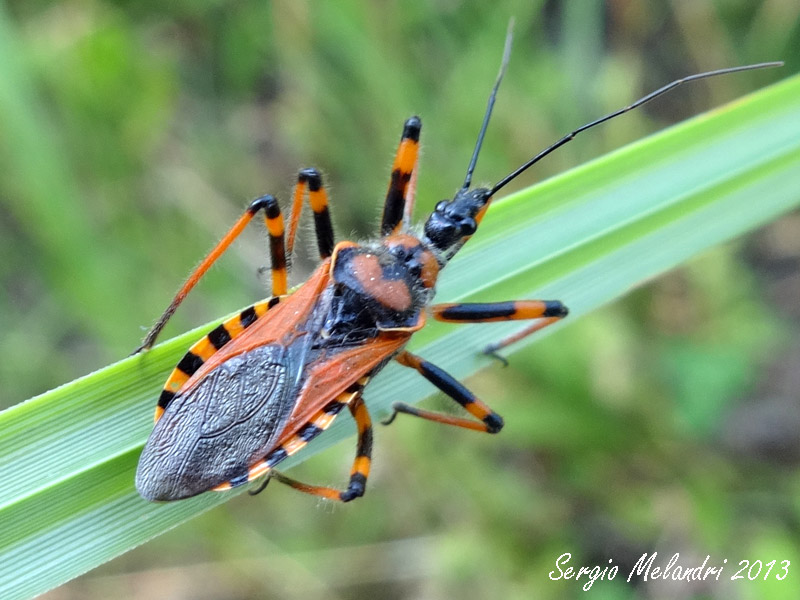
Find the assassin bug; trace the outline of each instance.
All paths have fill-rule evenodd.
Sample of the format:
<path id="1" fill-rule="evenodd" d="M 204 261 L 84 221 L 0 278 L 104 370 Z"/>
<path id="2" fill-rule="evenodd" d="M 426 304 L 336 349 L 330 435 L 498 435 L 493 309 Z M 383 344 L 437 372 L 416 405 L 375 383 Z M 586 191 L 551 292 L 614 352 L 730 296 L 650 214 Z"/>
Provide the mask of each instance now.
<path id="1" fill-rule="evenodd" d="M 371 418 L 362 397 L 365 386 L 391 359 L 413 369 L 462 406 L 471 417 L 452 416 L 397 403 L 387 425 L 399 413 L 484 432 L 497 433 L 503 426 L 503 419 L 448 373 L 404 348 L 411 336 L 425 325 L 427 315 L 444 322 L 471 323 L 532 319 L 535 323 L 485 349 L 490 354 L 567 316 L 567 308 L 559 300 L 530 300 L 484 303 L 431 304 L 439 273 L 476 231 L 495 194 L 534 164 L 582 132 L 633 109 L 683 83 L 707 77 L 780 64 L 764 63 L 703 73 L 676 80 L 621 109 L 574 130 L 489 187 L 471 188 L 471 181 L 499 87 L 509 59 L 511 40 L 509 31 L 498 76 L 493 87 L 463 185 L 450 200 L 440 201 L 419 231 L 410 226 L 421 119 L 412 116 L 405 123 L 394 162 L 377 239 L 363 243 L 335 242 L 322 175 L 315 169 L 301 169 L 295 187 L 287 233 L 277 199 L 269 194 L 253 201 L 241 217 L 189 277 L 137 351 L 151 347 L 171 315 L 202 276 L 256 215 L 263 212 L 270 241 L 272 296 L 253 305 L 217 327 L 192 346 L 167 379 L 156 408 L 156 423 L 141 455 L 136 476 L 136 488 L 148 500 L 177 500 L 205 492 L 226 490 L 260 478 L 278 480 L 298 490 L 332 500 L 346 502 L 363 495 L 369 473 L 372 442 Z M 323 431 L 346 406 L 359 429 L 356 454 L 347 488 L 341 490 L 298 482 L 273 469 Z M 292 252 L 301 211 L 306 198 L 311 205 L 321 263 L 305 283 L 290 293 L 287 284 L 287 258 Z"/>

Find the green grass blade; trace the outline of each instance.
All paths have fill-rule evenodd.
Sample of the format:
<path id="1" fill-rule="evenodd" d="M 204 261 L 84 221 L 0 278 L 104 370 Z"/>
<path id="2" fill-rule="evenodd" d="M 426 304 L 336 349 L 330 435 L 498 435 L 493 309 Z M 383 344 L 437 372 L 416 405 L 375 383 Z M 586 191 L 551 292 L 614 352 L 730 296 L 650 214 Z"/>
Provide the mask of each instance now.
<path id="1" fill-rule="evenodd" d="M 443 275 L 438 299 L 560 298 L 573 310 L 570 320 L 623 295 L 626 291 L 712 245 L 746 232 L 800 203 L 800 77 L 793 78 L 495 203 L 480 231 Z M 144 502 L 133 489 L 133 475 L 139 451 L 150 430 L 153 404 L 167 373 L 206 326 L 165 343 L 145 355 L 129 358 L 0 413 L 0 596 L 6 600 L 31 597 L 80 574 L 225 500 L 230 494 L 208 494 L 186 501 L 161 505 Z M 413 348 L 461 378 L 488 364 L 478 353 L 483 344 L 516 327 L 511 326 L 431 326 L 414 338 Z M 407 369 L 389 367 L 369 388 L 366 401 L 378 419 L 394 400 L 417 401 L 431 394 L 432 387 Z M 300 457 L 305 457 L 353 433 L 351 420 L 342 418 Z"/>

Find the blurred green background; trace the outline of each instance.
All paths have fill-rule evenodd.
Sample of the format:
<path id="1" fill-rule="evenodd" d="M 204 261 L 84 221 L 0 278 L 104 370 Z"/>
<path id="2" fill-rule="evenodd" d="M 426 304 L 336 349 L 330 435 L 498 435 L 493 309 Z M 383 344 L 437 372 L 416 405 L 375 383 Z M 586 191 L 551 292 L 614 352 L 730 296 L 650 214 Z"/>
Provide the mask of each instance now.
<path id="1" fill-rule="evenodd" d="M 512 58 L 476 175 L 477 182 L 494 182 L 560 135 L 684 74 L 778 58 L 788 63 L 782 71 L 749 73 L 698 83 L 577 139 L 515 183 L 519 188 L 800 69 L 800 5 L 795 0 L 664 2 L 339 2 L 187 0 L 174 3 L 17 0 L 0 8 L 0 331 L 0 408 L 11 405 L 123 357 L 133 349 L 192 267 L 254 196 L 271 191 L 285 201 L 299 167 L 317 166 L 327 175 L 339 237 L 365 238 L 374 232 L 403 118 L 418 113 L 424 121 L 418 212 L 421 216 L 460 185 L 497 68 L 508 18 L 517 19 Z M 257 498 L 236 499 L 45 596 L 49 599 L 115 598 L 560 598 L 584 596 L 577 583 L 548 580 L 558 555 L 570 551 L 572 566 L 618 564 L 617 580 L 597 582 L 588 594 L 598 598 L 795 598 L 800 557 L 800 402 L 800 345 L 794 340 L 800 317 L 800 215 L 790 215 L 746 239 L 719 248 L 512 357 L 510 368 L 491 367 L 468 384 L 507 419 L 502 436 L 481 436 L 406 419 L 377 433 L 374 470 L 366 498 L 335 508 L 276 485 Z M 253 227 L 179 310 L 166 332 L 167 337 L 263 297 L 269 279 L 259 270 L 267 261 L 264 234 Z M 792 560 L 789 579 L 671 586 L 625 585 L 623 575 L 643 552 L 728 561 L 727 574 L 739 560 Z M 353 453 L 349 441 L 292 472 L 303 479 L 331 483 L 345 479 Z M 306 228 L 293 279 L 298 283 L 313 265 L 313 242 Z"/>

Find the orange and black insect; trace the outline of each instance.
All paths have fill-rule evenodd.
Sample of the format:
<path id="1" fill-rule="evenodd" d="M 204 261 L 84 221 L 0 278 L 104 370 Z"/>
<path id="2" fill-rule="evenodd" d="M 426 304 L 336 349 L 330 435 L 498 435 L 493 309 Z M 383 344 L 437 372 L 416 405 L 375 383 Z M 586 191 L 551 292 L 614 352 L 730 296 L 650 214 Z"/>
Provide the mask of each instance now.
<path id="1" fill-rule="evenodd" d="M 403 349 L 411 336 L 425 325 L 426 315 L 441 321 L 461 323 L 531 320 L 535 323 L 484 349 L 493 356 L 500 349 L 567 316 L 567 307 L 558 300 L 529 300 L 486 303 L 431 304 L 440 272 L 476 231 L 496 193 L 546 155 L 573 139 L 577 134 L 635 108 L 686 81 L 777 64 L 767 63 L 703 73 L 674 81 L 622 109 L 572 131 L 492 186 L 471 188 L 471 180 L 510 50 L 511 35 L 507 36 L 501 68 L 491 94 L 464 182 L 452 199 L 439 202 L 420 230 L 410 226 L 421 120 L 415 116 L 406 120 L 393 166 L 378 238 L 364 243 L 335 241 L 325 188 L 317 169 L 301 169 L 295 188 L 287 233 L 277 199 L 270 195 L 257 198 L 188 279 L 138 349 L 150 348 L 171 315 L 207 270 L 256 215 L 263 212 L 270 241 L 272 296 L 240 312 L 194 344 L 169 376 L 157 403 L 155 427 L 142 453 L 136 476 L 136 488 L 145 499 L 166 501 L 190 497 L 209 490 L 226 490 L 260 478 L 276 479 L 306 493 L 344 502 L 363 496 L 370 468 L 372 440 L 371 418 L 361 395 L 370 379 L 391 360 L 414 369 L 464 408 L 470 417 L 451 416 L 396 403 L 390 421 L 401 412 L 433 421 L 495 434 L 503 427 L 503 419 L 446 371 Z M 276 466 L 325 430 L 344 408 L 351 412 L 359 429 L 356 456 L 347 487 L 342 490 L 300 483 L 275 470 Z M 301 208 L 307 197 L 313 212 L 320 264 L 304 284 L 290 294 L 287 285 L 287 257 L 292 254 Z"/>

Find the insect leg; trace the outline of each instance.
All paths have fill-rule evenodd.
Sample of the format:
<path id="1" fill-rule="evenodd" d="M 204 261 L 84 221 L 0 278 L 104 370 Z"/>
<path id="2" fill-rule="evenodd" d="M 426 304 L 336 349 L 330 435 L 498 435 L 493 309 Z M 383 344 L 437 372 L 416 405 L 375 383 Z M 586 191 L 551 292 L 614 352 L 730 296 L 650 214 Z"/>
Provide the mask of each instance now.
<path id="1" fill-rule="evenodd" d="M 249 327 L 280 302 L 283 297 L 273 297 L 257 303 L 243 310 L 238 314 L 219 325 L 198 341 L 190 348 L 169 376 L 161 392 L 155 412 L 155 421 L 159 420 L 168 406 L 182 387 L 197 370 L 219 350 L 231 341 L 241 335 Z"/>
<path id="2" fill-rule="evenodd" d="M 413 212 L 418 174 L 419 157 L 418 159 L 417 157 L 409 182 L 406 193 L 406 199 L 403 216 L 403 225 L 406 229 L 411 225 L 412 221 Z"/>
<path id="3" fill-rule="evenodd" d="M 566 317 L 569 310 L 559 301 L 548 301 L 527 300 L 491 303 L 449 303 L 434 305 L 429 308 L 434 319 L 445 322 L 462 323 L 479 323 L 518 320 L 541 319 L 531 325 L 497 342 L 488 345 L 484 348 L 483 352 L 507 364 L 506 360 L 497 354 L 497 351 L 538 331 Z"/>
<path id="4" fill-rule="evenodd" d="M 409 219 L 413 205 L 413 191 L 414 186 L 411 179 L 417 163 L 419 139 L 421 128 L 421 121 L 419 117 L 413 116 L 406 120 L 398 149 L 394 160 L 390 182 L 385 201 L 381 224 L 381 236 L 397 232 L 404 219 Z"/>
<path id="5" fill-rule="evenodd" d="M 271 471 L 269 477 L 277 480 L 302 492 L 318 496 L 330 500 L 348 502 L 364 494 L 371 463 L 372 435 L 371 419 L 359 391 L 350 401 L 348 405 L 358 428 L 358 439 L 356 455 L 351 471 L 348 487 L 344 490 L 338 490 L 334 488 L 306 484 L 288 477 L 277 471 Z"/>
<path id="6" fill-rule="evenodd" d="M 400 412 L 420 417 L 429 420 L 441 423 L 489 433 L 497 433 L 503 428 L 503 418 L 480 400 L 462 384 L 453 377 L 440 368 L 425 360 L 404 350 L 395 359 L 402 365 L 413 368 L 440 390 L 457 402 L 479 421 L 416 408 L 404 403 L 394 403 L 392 407 L 394 412 L 383 424 L 389 425 Z"/>
<path id="7" fill-rule="evenodd" d="M 334 234 L 328 204 L 327 194 L 323 185 L 320 173 L 314 168 L 301 169 L 298 175 L 298 179 L 294 189 L 292 207 L 287 238 L 287 248 L 290 256 L 292 252 L 304 198 L 307 191 L 314 218 L 315 229 L 320 259 L 328 258 L 332 253 L 334 246 Z"/>
<path id="8" fill-rule="evenodd" d="M 256 214 L 262 209 L 265 214 L 265 221 L 270 237 L 270 249 L 271 255 L 273 296 L 285 295 L 287 291 L 287 272 L 283 230 L 283 219 L 275 196 L 265 195 L 253 201 L 244 213 L 228 232 L 195 269 L 177 293 L 170 304 L 145 337 L 142 344 L 135 350 L 134 354 L 151 347 L 159 334 L 175 311 L 191 290 L 214 263 L 240 234 Z"/>

